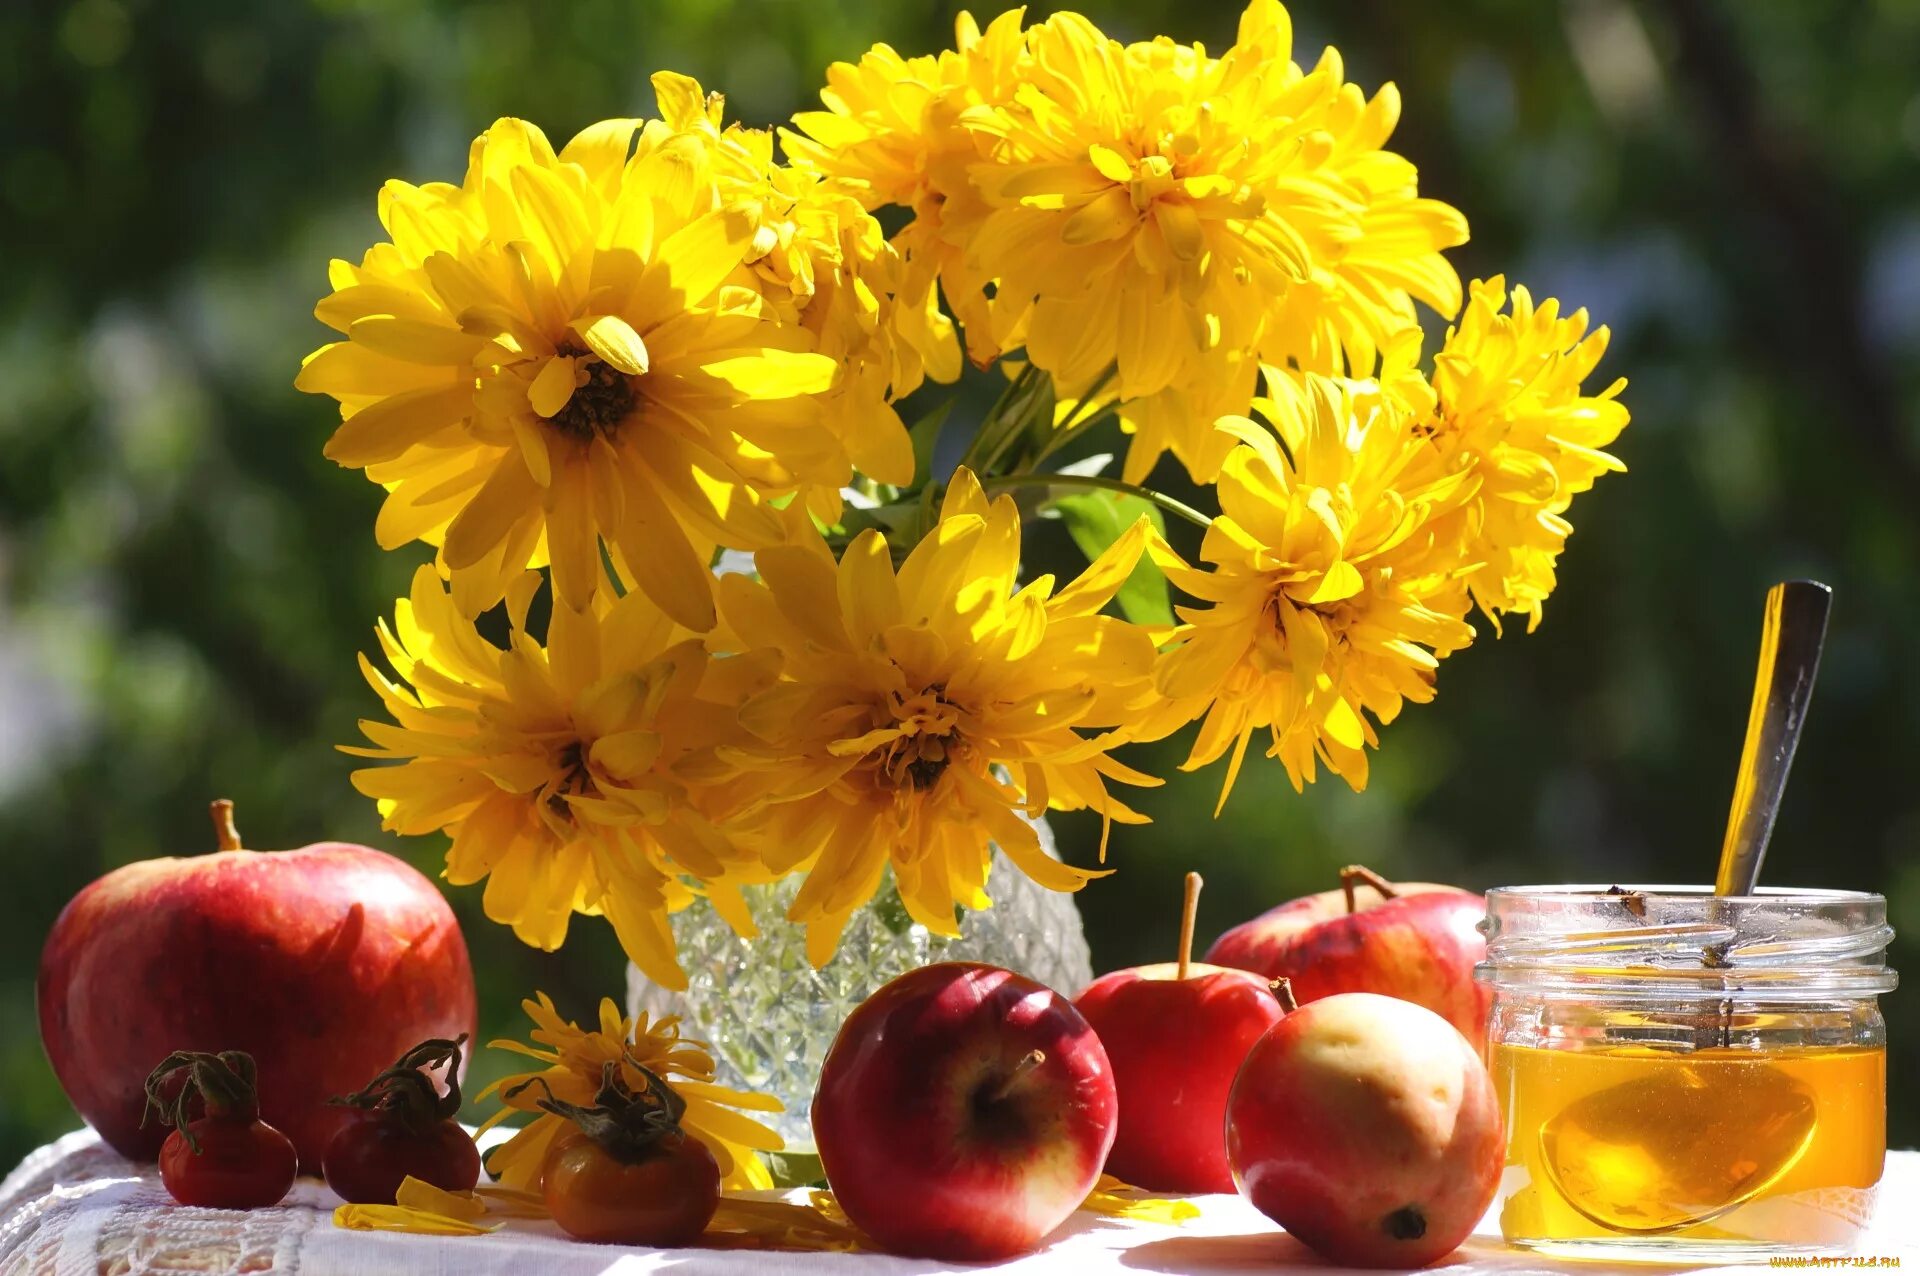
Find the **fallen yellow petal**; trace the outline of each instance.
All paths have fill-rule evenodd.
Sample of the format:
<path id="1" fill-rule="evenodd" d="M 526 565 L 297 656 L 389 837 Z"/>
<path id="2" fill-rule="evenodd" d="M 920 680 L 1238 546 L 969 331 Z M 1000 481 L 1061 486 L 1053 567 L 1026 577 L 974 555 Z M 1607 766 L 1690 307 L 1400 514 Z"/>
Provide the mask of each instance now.
<path id="1" fill-rule="evenodd" d="M 488 1213 L 506 1218 L 543 1218 L 551 1216 L 540 1193 L 515 1189 L 496 1185 L 480 1185 L 475 1192 L 484 1201 Z"/>
<path id="2" fill-rule="evenodd" d="M 1103 1174 L 1092 1192 L 1080 1208 L 1085 1211 L 1103 1216 L 1166 1224 L 1176 1224 L 1199 1216 L 1200 1209 L 1189 1200 L 1124 1196 L 1119 1193 L 1138 1191 L 1114 1176 Z"/>
<path id="3" fill-rule="evenodd" d="M 488 1203 L 473 1192 L 459 1193 L 447 1191 L 410 1175 L 405 1177 L 396 1194 L 396 1207 L 470 1221 L 485 1216 L 489 1211 Z"/>
<path id="4" fill-rule="evenodd" d="M 836 1217 L 830 1217 L 816 1202 L 825 1193 L 815 1193 L 815 1204 L 799 1205 L 784 1201 L 724 1195 L 700 1242 L 705 1246 L 846 1252 L 875 1248 L 835 1210 Z"/>
<path id="5" fill-rule="evenodd" d="M 380 1230 L 429 1235 L 480 1235 L 495 1231 L 496 1227 L 483 1226 L 460 1218 L 394 1205 L 343 1204 L 334 1211 L 333 1220 L 335 1226 L 351 1230 Z"/>

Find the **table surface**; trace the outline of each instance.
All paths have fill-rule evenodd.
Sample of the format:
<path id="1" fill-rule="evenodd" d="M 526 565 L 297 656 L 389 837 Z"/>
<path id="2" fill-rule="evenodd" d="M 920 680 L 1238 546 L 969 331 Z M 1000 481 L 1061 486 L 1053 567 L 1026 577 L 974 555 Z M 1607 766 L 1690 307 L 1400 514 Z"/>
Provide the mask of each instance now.
<path id="1" fill-rule="evenodd" d="M 547 1222 L 515 1221 L 487 1237 L 436 1237 L 342 1230 L 330 1222 L 338 1199 L 319 1181 L 302 1178 L 282 1205 L 247 1213 L 179 1207 L 166 1196 L 153 1167 L 128 1163 L 84 1129 L 34 1153 L 0 1185 L 0 1276 L 158 1276 L 176 1273 L 246 1272 L 330 1276 L 493 1276 L 497 1273 L 538 1273 L 554 1276 L 747 1273 L 756 1276 L 834 1272 L 862 1276 L 916 1276 L 944 1272 L 1072 1273 L 1166 1273 L 1211 1276 L 1245 1273 L 1334 1271 L 1235 1196 L 1197 1197 L 1201 1215 L 1177 1226 L 1076 1215 L 1041 1251 L 990 1269 L 866 1254 L 706 1250 L 651 1251 L 572 1243 Z M 1891 1152 L 1876 1215 L 1855 1256 L 1865 1260 L 1900 1258 L 1920 1267 L 1920 1152 Z M 1502 1246 L 1491 1213 L 1471 1240 L 1439 1269 L 1451 1274 L 1610 1271 L 1609 1264 L 1552 1262 Z M 1629 1270 L 1754 1271 L 1748 1268 L 1640 1269 Z"/>

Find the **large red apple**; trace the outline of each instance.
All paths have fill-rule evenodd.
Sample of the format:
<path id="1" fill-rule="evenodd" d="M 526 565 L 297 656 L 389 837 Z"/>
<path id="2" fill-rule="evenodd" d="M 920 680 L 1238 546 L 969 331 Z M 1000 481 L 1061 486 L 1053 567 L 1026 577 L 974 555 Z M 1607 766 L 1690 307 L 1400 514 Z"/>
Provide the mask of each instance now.
<path id="1" fill-rule="evenodd" d="M 1184 1193 L 1232 1192 L 1234 1185 L 1225 1150 L 1224 1121 L 1228 1094 L 1243 1058 L 1283 1012 L 1265 979 L 1244 971 L 1188 961 L 1200 876 L 1188 873 L 1178 961 L 1113 971 L 1092 982 L 1075 1003 L 1099 1036 L 1113 1069 L 1119 1108 L 1118 1132 L 1107 1161 L 1107 1172 L 1133 1185 L 1157 1191 Z"/>
<path id="2" fill-rule="evenodd" d="M 41 1035 L 54 1071 L 78 1113 L 124 1156 L 151 1161 L 168 1131 L 153 1121 L 142 1128 L 145 1075 L 172 1050 L 243 1050 L 257 1061 L 262 1117 L 295 1141 L 303 1171 L 317 1174 L 323 1150 L 343 1111 L 326 1100 L 357 1090 L 420 1040 L 475 1032 L 475 994 L 467 949 L 451 908 L 429 880 L 391 855 L 363 846 L 329 842 L 273 854 L 241 850 L 228 803 L 216 802 L 214 811 L 220 849 L 211 855 L 143 861 L 119 868 L 84 888 L 59 916 L 43 950 L 37 988 Z"/>
<path id="3" fill-rule="evenodd" d="M 1102 1043 L 1070 1001 L 1047 987 L 1006 970 L 974 963 L 940 963 L 908 972 L 879 989 L 847 1018 L 825 1059 L 810 1115 L 827 1182 L 851 1221 L 889 1252 L 955 1261 L 994 1261 L 1030 1251 L 1078 1207 L 1096 1184 L 1114 1136 L 1117 1110 L 1112 1075 Z"/>
<path id="4" fill-rule="evenodd" d="M 1362 867 L 1351 866 L 1341 871 L 1342 888 L 1303 897 L 1280 905 L 1222 935 L 1204 955 L 1208 963 L 1248 970 L 1272 979 L 1287 977 L 1300 1004 L 1344 992 L 1369 992 L 1400 998 L 1434 1010 L 1482 1049 L 1491 999 L 1489 989 L 1473 980 L 1473 967 L 1485 957 L 1485 939 L 1477 928 L 1485 913 L 1483 896 L 1450 886 L 1428 883 L 1391 883 Z"/>
<path id="5" fill-rule="evenodd" d="M 1336 995 L 1300 1007 L 1283 1017 L 1246 1057 L 1229 1099 L 1226 1138 L 1236 1180 L 1251 1203 L 1321 1255 L 1345 1266 L 1422 1267 L 1452 1252 L 1471 1233 L 1493 1199 L 1503 1169 L 1505 1141 L 1496 1092 L 1477 1050 L 1449 1022 L 1405 1000 L 1359 993 Z"/>

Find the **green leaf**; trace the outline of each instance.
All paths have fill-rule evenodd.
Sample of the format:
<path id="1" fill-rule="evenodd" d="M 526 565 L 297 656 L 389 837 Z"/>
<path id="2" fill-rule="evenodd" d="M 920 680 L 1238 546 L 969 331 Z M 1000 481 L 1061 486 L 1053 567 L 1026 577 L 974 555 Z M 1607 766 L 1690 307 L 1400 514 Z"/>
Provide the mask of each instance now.
<path id="1" fill-rule="evenodd" d="M 775 1187 L 782 1189 L 798 1187 L 823 1188 L 827 1186 L 822 1162 L 816 1154 L 793 1151 L 761 1153 L 767 1163 Z"/>
<path id="2" fill-rule="evenodd" d="M 875 894 L 870 907 L 875 919 L 892 935 L 903 937 L 907 935 L 914 923 L 901 898 L 893 878 L 889 872 Z"/>
<path id="3" fill-rule="evenodd" d="M 1047 512 L 1062 519 L 1075 543 L 1091 562 L 1144 514 L 1156 529 L 1164 532 L 1164 518 L 1159 508 L 1137 495 L 1089 488 L 1065 493 L 1050 498 Z M 1144 554 L 1115 599 L 1124 615 L 1132 622 L 1146 624 L 1170 624 L 1174 621 L 1166 578 L 1158 566 Z"/>
<path id="4" fill-rule="evenodd" d="M 897 567 L 920 538 L 922 531 L 923 499 L 917 495 L 907 500 L 865 509 L 846 505 L 839 522 L 830 527 L 819 527 L 837 557 L 862 532 L 875 529 L 882 534 Z"/>

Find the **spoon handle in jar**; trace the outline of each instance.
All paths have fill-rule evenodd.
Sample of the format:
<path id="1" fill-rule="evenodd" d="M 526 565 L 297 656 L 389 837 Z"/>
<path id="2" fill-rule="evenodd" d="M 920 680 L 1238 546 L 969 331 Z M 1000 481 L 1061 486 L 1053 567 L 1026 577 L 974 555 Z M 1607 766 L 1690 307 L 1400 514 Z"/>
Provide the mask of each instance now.
<path id="1" fill-rule="evenodd" d="M 1754 890 L 1809 704 L 1823 644 L 1832 591 L 1819 581 L 1797 580 L 1776 584 L 1768 593 L 1753 700 L 1716 882 L 1715 895 L 1746 895 Z"/>

